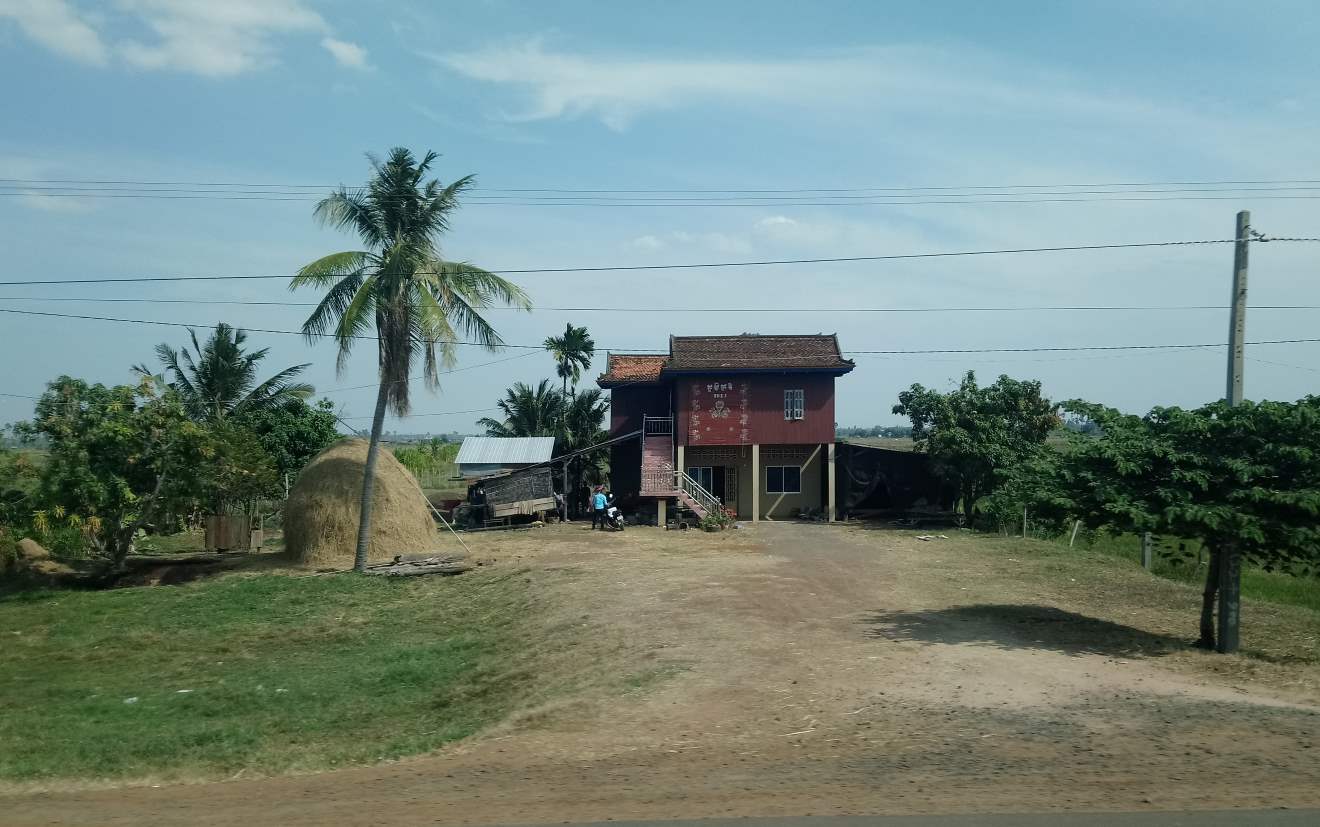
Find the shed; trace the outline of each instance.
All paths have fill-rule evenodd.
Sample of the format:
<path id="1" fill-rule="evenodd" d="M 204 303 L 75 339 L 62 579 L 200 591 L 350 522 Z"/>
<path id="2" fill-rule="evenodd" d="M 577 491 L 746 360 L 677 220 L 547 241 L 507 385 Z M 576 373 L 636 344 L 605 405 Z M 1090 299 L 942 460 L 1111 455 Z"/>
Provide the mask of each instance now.
<path id="1" fill-rule="evenodd" d="M 470 479 L 479 478 L 511 472 L 549 461 L 553 457 L 554 437 L 505 438 L 495 437 L 466 437 L 455 460 L 460 477 Z"/>

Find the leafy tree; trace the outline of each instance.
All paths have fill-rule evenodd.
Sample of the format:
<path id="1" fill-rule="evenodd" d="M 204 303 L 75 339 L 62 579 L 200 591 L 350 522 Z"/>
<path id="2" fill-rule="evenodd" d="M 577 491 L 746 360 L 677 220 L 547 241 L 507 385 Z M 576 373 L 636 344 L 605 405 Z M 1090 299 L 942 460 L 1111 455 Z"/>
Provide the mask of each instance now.
<path id="1" fill-rule="evenodd" d="M 1061 423 L 1056 405 L 1042 396 L 1040 382 L 1016 380 L 1002 375 L 993 384 L 981 387 L 976 384 L 974 372 L 968 371 L 956 390 L 944 394 L 917 384 L 899 394 L 899 403 L 893 407 L 893 413 L 910 417 L 917 449 L 931 455 L 936 471 L 958 487 L 965 518 L 971 525 L 978 499 L 992 492 L 1000 481 L 1002 473 L 1032 454 Z"/>
<path id="2" fill-rule="evenodd" d="M 254 434 L 260 445 L 270 457 L 280 480 L 287 474 L 294 478 L 317 453 L 340 439 L 333 403 L 325 398 L 312 405 L 300 399 L 289 399 L 280 404 L 247 410 L 234 418 L 233 422 Z"/>
<path id="3" fill-rule="evenodd" d="M 551 336 L 545 340 L 544 347 L 550 352 L 557 362 L 556 374 L 563 380 L 562 393 L 565 398 L 569 397 L 568 384 L 570 379 L 575 387 L 581 377 L 581 373 L 590 366 L 595 350 L 595 344 L 586 327 L 576 327 L 567 322 L 564 334 L 560 336 Z"/>
<path id="4" fill-rule="evenodd" d="M 64 376 L 51 383 L 36 404 L 34 420 L 16 427 L 20 435 L 45 437 L 50 447 L 38 491 L 39 499 L 56 515 L 83 525 L 93 546 L 117 566 L 132 549 L 134 535 L 170 495 L 194 491 L 195 471 L 214 454 L 206 428 L 190 419 L 178 395 L 168 390 L 160 394 L 155 384 L 146 380 L 136 387 L 93 385 Z"/>
<path id="5" fill-rule="evenodd" d="M 378 352 L 379 384 L 364 475 L 354 570 L 364 571 L 369 540 L 375 467 L 386 408 L 403 417 L 409 412 L 409 386 L 415 358 L 422 357 L 425 383 L 433 389 L 438 387 L 438 362 L 454 365 L 456 340 L 462 336 L 492 350 L 503 342 L 480 311 L 496 301 L 526 309 L 531 305 L 521 288 L 498 276 L 465 263 L 443 260 L 439 250 L 439 236 L 448 229 L 460 195 L 474 184 L 470 175 L 443 187 L 434 179 L 423 182 L 438 155 L 430 151 L 418 162 L 406 148 L 395 148 L 384 162 L 368 155 L 374 174 L 364 187 L 351 190 L 343 188 L 319 202 L 314 215 L 324 224 L 357 233 L 366 249 L 334 253 L 305 265 L 291 282 L 291 289 L 309 286 L 327 291 L 301 329 L 310 343 L 329 330 L 338 345 L 341 372 L 355 342 L 374 329 Z"/>
<path id="6" fill-rule="evenodd" d="M 1037 466 L 1034 486 L 1023 485 L 1022 496 L 1043 513 L 1080 519 L 1089 527 L 1119 532 L 1150 532 L 1200 540 L 1210 552 L 1198 644 L 1209 649 L 1215 645 L 1214 604 L 1223 566 L 1239 566 L 1242 559 L 1268 569 L 1296 570 L 1320 564 L 1320 397 L 1310 396 L 1296 403 L 1264 402 L 1229 406 L 1221 402 L 1197 409 L 1157 408 L 1142 418 L 1083 401 L 1068 402 L 1065 409 L 1096 424 L 1097 435 L 1073 434 L 1067 451 L 1059 453 L 1052 464 Z"/>
<path id="7" fill-rule="evenodd" d="M 552 387 L 549 379 L 544 379 L 534 388 L 522 382 L 515 383 L 496 404 L 505 417 L 502 421 L 487 417 L 478 420 L 477 424 L 485 429 L 488 436 L 506 437 L 557 436 L 563 419 L 564 396 Z"/>
<path id="8" fill-rule="evenodd" d="M 198 498 L 212 514 L 251 513 L 255 502 L 276 498 L 281 492 L 280 475 L 273 460 L 255 433 L 245 428 L 232 423 L 222 421 L 214 424 L 209 430 L 204 461 L 194 472 Z"/>
<path id="9" fill-rule="evenodd" d="M 310 384 L 294 381 L 310 364 L 302 364 L 285 368 L 264 381 L 258 381 L 259 366 L 269 353 L 269 347 L 245 352 L 246 331 L 220 322 L 204 344 L 199 343 L 196 332 L 189 329 L 192 351 L 186 346 L 178 351 L 164 342 L 156 346 L 156 354 L 164 369 L 164 374 L 157 376 L 177 393 L 189 415 L 201 421 L 217 421 L 231 415 L 280 405 L 290 400 L 303 400 L 315 391 Z M 146 365 L 136 365 L 133 370 L 141 376 L 157 377 Z"/>

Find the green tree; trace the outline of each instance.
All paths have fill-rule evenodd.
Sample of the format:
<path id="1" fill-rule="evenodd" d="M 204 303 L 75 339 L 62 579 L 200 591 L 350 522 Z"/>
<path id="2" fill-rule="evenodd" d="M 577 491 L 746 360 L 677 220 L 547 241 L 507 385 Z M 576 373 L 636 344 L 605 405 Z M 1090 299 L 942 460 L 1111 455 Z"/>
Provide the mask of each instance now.
<path id="1" fill-rule="evenodd" d="M 549 379 L 544 379 L 534 388 L 522 382 L 516 383 L 505 392 L 505 397 L 495 404 L 504 416 L 503 421 L 485 417 L 477 421 L 489 436 L 506 437 L 559 436 L 564 410 L 564 396 L 552 387 Z"/>
<path id="2" fill-rule="evenodd" d="M 247 331 L 219 322 L 204 344 L 200 343 L 195 331 L 189 330 L 192 351 L 186 345 L 178 351 L 164 342 L 156 346 L 156 353 L 165 373 L 156 376 L 145 364 L 133 366 L 138 375 L 158 378 L 177 393 L 189 415 L 201 421 L 217 421 L 231 415 L 282 404 L 291 399 L 303 400 L 315 391 L 310 384 L 294 381 L 310 364 L 302 364 L 285 368 L 264 381 L 258 379 L 259 365 L 269 354 L 269 347 L 246 352 Z"/>
<path id="3" fill-rule="evenodd" d="M 366 249 L 334 253 L 305 265 L 291 282 L 291 289 L 309 286 L 327 291 L 301 329 L 310 343 L 329 331 L 339 346 L 338 368 L 342 371 L 355 342 L 373 332 L 377 342 L 379 384 L 363 481 L 354 570 L 364 571 L 369 543 L 375 468 L 386 408 L 403 417 L 409 412 L 409 387 L 415 358 L 422 357 L 424 382 L 433 389 L 438 387 L 438 363 L 455 364 L 455 346 L 460 335 L 492 350 L 503 342 L 481 312 L 495 301 L 529 310 L 530 302 L 520 288 L 497 275 L 464 263 L 443 260 L 438 239 L 448 228 L 460 195 L 474 184 L 470 175 L 442 187 L 437 180 L 425 180 L 438 154 L 429 151 L 419 162 L 406 148 L 395 148 L 383 162 L 368 155 L 374 174 L 364 187 L 351 190 L 343 188 L 319 202 L 314 215 L 326 225 L 356 233 Z"/>
<path id="4" fill-rule="evenodd" d="M 1042 396 L 1040 382 L 1017 380 L 1001 375 L 993 384 L 982 387 L 977 385 L 974 372 L 968 371 L 956 390 L 944 394 L 917 384 L 899 394 L 899 403 L 893 407 L 893 413 L 910 417 L 916 447 L 930 456 L 938 473 L 958 487 L 965 520 L 972 525 L 978 500 L 994 491 L 1004 473 L 1032 454 L 1061 423 L 1057 405 Z"/>
<path id="5" fill-rule="evenodd" d="M 557 363 L 556 373 L 562 380 L 562 394 L 566 399 L 569 395 L 568 385 L 570 379 L 575 387 L 581 377 L 581 373 L 590 366 L 595 350 L 595 344 L 586 327 L 576 327 L 567 322 L 564 335 L 547 337 L 544 343 L 545 349 L 551 353 Z"/>
<path id="6" fill-rule="evenodd" d="M 16 429 L 22 436 L 46 438 L 49 454 L 42 469 L 38 497 L 55 515 L 62 515 L 85 526 L 89 540 L 99 552 L 117 566 L 132 549 L 134 536 L 170 496 L 195 492 L 196 470 L 214 454 L 206 427 L 191 420 L 177 394 L 167 389 L 162 394 L 155 383 L 144 380 L 140 385 L 108 387 L 63 376 L 51 383 L 36 404 L 34 418 Z"/>
<path id="7" fill-rule="evenodd" d="M 234 423 L 252 432 L 273 462 L 278 476 L 282 481 L 284 476 L 295 477 L 317 453 L 340 439 L 333 403 L 325 398 L 312 405 L 300 399 L 290 399 L 281 404 L 266 406 L 245 411 L 233 419 Z"/>
<path id="8" fill-rule="evenodd" d="M 1034 487 L 1023 487 L 1023 496 L 1042 512 L 1081 519 L 1088 527 L 1118 532 L 1148 532 L 1198 540 L 1211 552 L 1201 614 L 1199 645 L 1211 649 L 1215 644 L 1214 605 L 1223 566 L 1238 567 L 1244 561 L 1266 568 L 1295 571 L 1320 565 L 1320 397 L 1312 396 L 1295 403 L 1265 402 L 1228 406 L 1221 402 L 1193 410 L 1158 407 L 1142 418 L 1079 400 L 1067 403 L 1065 409 L 1095 424 L 1095 434 L 1073 433 L 1067 450 L 1059 453 L 1052 464 L 1039 467 Z"/>
<path id="9" fill-rule="evenodd" d="M 197 488 L 197 498 L 213 514 L 252 513 L 258 501 L 273 499 L 282 493 L 281 478 L 274 461 L 254 432 L 233 422 L 221 421 L 210 425 L 204 461 L 193 471 Z"/>

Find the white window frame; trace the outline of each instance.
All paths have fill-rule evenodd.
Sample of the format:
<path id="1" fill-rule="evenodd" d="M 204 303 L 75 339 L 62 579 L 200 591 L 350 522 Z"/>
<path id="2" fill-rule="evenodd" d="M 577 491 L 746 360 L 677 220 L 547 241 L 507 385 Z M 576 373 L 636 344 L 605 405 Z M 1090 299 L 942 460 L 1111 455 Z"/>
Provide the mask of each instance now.
<path id="1" fill-rule="evenodd" d="M 765 493 L 770 494 L 800 494 L 802 481 L 802 465 L 774 465 L 772 466 L 766 466 Z M 785 487 L 784 483 L 783 469 L 794 468 L 797 472 L 797 487 L 793 490 L 773 490 L 769 488 L 770 474 L 771 469 L 780 469 L 781 489 Z"/>
<path id="2" fill-rule="evenodd" d="M 710 490 L 713 486 L 713 470 L 714 466 L 690 466 L 684 470 L 686 474 L 710 493 L 715 494 Z M 710 486 L 706 485 L 702 477 L 709 477 Z M 698 472 L 695 474 L 691 473 L 694 471 Z"/>
<path id="3" fill-rule="evenodd" d="M 795 421 L 804 419 L 805 411 L 805 394 L 804 389 L 784 389 L 784 417 L 786 421 Z"/>

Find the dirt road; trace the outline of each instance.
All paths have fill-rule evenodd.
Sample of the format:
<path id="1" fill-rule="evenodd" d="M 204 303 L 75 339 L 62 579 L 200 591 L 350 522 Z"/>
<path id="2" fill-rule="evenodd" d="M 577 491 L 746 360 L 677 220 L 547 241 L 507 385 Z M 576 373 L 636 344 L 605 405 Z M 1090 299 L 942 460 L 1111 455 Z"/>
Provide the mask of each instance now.
<path id="1" fill-rule="evenodd" d="M 668 677 L 624 698 L 600 698 L 534 711 L 492 733 L 429 756 L 383 766 L 308 776 L 192 785 L 33 793 L 0 800 L 4 824 L 478 824 L 742 816 L 1320 807 L 1320 699 L 1306 680 L 1270 689 L 1228 684 L 1197 664 L 1208 657 L 1182 652 L 1170 638 L 1129 627 L 1091 605 L 1078 609 L 1087 584 L 1022 585 L 987 568 L 968 538 L 920 543 L 909 535 L 821 525 L 765 524 L 724 534 L 716 541 L 640 529 L 608 537 L 569 526 L 497 541 L 502 562 L 531 566 L 535 582 L 588 622 L 619 636 L 619 663 L 652 664 Z"/>

